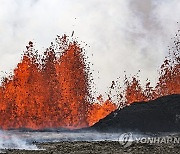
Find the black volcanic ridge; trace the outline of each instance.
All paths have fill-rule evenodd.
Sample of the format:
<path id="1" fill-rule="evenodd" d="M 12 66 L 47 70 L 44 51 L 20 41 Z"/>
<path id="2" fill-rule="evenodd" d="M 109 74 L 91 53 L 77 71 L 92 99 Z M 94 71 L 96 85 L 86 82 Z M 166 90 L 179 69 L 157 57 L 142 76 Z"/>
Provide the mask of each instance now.
<path id="1" fill-rule="evenodd" d="M 129 106 L 127 106 L 122 109 L 118 109 L 113 112 L 103 119 L 102 119 L 94 125 L 87 129 L 94 130 L 101 132 L 111 132 L 132 131 L 153 132 L 180 132 L 180 94 L 176 94 L 174 95 L 170 95 L 161 97 L 155 100 L 150 101 L 146 102 L 140 102 L 134 103 Z"/>

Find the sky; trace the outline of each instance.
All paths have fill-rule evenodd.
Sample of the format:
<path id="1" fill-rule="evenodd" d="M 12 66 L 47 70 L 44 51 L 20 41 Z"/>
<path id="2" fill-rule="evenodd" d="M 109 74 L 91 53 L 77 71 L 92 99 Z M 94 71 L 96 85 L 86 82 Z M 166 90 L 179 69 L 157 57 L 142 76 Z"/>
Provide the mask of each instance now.
<path id="1" fill-rule="evenodd" d="M 0 0 L 0 77 L 6 76 L 14 69 L 21 58 L 24 50 L 29 41 L 35 42 L 36 49 L 43 51 L 50 46 L 50 42 L 54 41 L 57 35 L 62 35 L 64 34 L 71 35 L 74 30 L 74 36 L 77 37 L 79 42 L 85 42 L 91 47 L 86 47 L 86 53 L 89 58 L 88 60 L 93 64 L 91 68 L 96 86 L 96 90 L 101 93 L 105 93 L 111 85 L 112 80 L 117 80 L 118 76 L 122 80 L 125 74 L 128 76 L 132 76 L 140 70 L 139 76 L 143 83 L 148 77 L 152 82 L 152 86 L 157 80 L 158 74 L 158 70 L 168 52 L 168 46 L 171 46 L 173 42 L 171 39 L 179 29 L 180 25 L 178 21 L 180 22 L 180 0 L 50 0 Z"/>

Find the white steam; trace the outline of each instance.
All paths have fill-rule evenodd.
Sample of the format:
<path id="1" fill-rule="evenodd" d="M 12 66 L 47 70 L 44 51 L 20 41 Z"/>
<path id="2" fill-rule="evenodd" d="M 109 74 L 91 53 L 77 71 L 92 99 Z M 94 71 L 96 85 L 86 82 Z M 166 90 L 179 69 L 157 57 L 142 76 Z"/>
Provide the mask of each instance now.
<path id="1" fill-rule="evenodd" d="M 0 147 L 1 151 L 3 149 L 19 149 L 34 150 L 38 150 L 38 147 L 37 149 L 36 145 L 31 144 L 29 143 L 25 140 L 21 139 L 15 135 L 11 133 L 8 133 L 8 131 L 4 131 L 0 130 Z"/>
<path id="2" fill-rule="evenodd" d="M 16 0 L 1 0 L 0 11 L 0 72 L 1 70 L 0 76 L 4 76 L 6 72 L 12 71 L 20 59 L 22 53 L 29 40 L 35 41 L 38 49 L 42 50 L 43 47 L 48 47 L 57 34 L 61 35 L 65 33 L 71 35 L 72 31 L 75 31 L 74 36 L 79 37 L 78 40 L 86 42 L 90 47 L 87 52 L 90 59 L 89 60 L 95 65 L 91 68 L 95 70 L 94 76 L 99 92 L 104 93 L 111 84 L 111 81 L 119 77 L 123 78 L 125 70 L 128 76 L 136 74 L 141 69 L 140 79 L 145 81 L 148 78 L 155 82 L 155 79 L 158 75 L 157 71 L 163 61 L 164 56 L 167 54 L 168 48 L 172 41 L 171 39 L 175 34 L 179 27 L 178 21 L 180 22 L 180 0 L 85 0 L 71 0 L 67 1 L 63 0 L 30 0 L 26 1 Z"/>

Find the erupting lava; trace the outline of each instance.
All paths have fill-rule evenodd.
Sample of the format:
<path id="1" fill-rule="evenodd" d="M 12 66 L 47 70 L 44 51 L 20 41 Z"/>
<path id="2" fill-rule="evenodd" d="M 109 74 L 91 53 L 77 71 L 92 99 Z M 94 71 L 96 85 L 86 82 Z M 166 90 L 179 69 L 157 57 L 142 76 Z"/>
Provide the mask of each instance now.
<path id="1" fill-rule="evenodd" d="M 83 54 L 83 49 L 75 42 L 68 42 L 67 37 L 63 36 L 62 38 L 58 37 L 56 40 L 56 46 L 52 43 L 43 56 L 39 56 L 33 47 L 33 43 L 29 41 L 29 46 L 27 46 L 27 51 L 25 52 L 21 62 L 17 66 L 12 77 L 5 78 L 0 89 L 0 126 L 2 129 L 19 128 L 44 129 L 45 128 L 56 128 L 63 127 L 72 129 L 77 128 L 86 127 L 93 124 L 117 108 L 115 104 L 111 103 L 107 100 L 106 102 L 102 102 L 102 104 L 92 103 L 92 97 L 90 93 L 89 67 L 85 63 L 85 58 Z M 55 51 L 61 51 L 58 56 Z"/>
<path id="2" fill-rule="evenodd" d="M 0 129 L 6 129 L 29 128 L 34 129 L 57 128 L 61 127 L 73 129 L 91 126 L 98 121 L 106 116 L 119 107 L 111 99 L 105 100 L 100 95 L 97 99 L 98 103 L 95 103 L 92 95 L 91 94 L 91 88 L 90 69 L 86 62 L 86 59 L 84 55 L 83 50 L 76 41 L 69 42 L 66 36 L 60 37 L 58 36 L 56 40 L 56 44 L 51 43 L 51 45 L 41 57 L 34 48 L 32 42 L 29 43 L 21 61 L 14 71 L 14 75 L 3 80 L 0 89 Z M 147 83 L 144 90 L 140 85 L 139 81 L 135 76 L 131 82 L 126 77 L 125 82 L 125 90 L 119 95 L 121 104 L 130 104 L 134 102 L 145 101 L 151 100 L 164 95 L 173 94 L 180 94 L 180 61 L 179 52 L 180 48 L 179 38 L 175 42 L 175 46 L 174 50 L 170 52 L 169 56 L 165 60 L 161 68 L 159 80 L 155 88 L 150 87 L 150 82 Z"/>
<path id="3" fill-rule="evenodd" d="M 161 67 L 159 74 L 159 78 L 158 82 L 155 87 L 156 88 L 150 87 L 150 82 L 147 83 L 145 89 L 143 89 L 140 85 L 140 81 L 135 77 L 132 78 L 132 81 L 129 81 L 126 77 L 125 80 L 125 85 L 126 87 L 124 91 L 123 92 L 124 97 L 125 95 L 125 100 L 124 104 L 130 104 L 134 102 L 139 102 L 152 100 L 162 96 L 174 94 L 180 94 L 180 41 L 179 37 L 180 35 L 176 34 L 175 40 L 174 43 L 174 47 L 171 48 L 173 49 L 169 49 L 169 54 L 165 59 Z"/>

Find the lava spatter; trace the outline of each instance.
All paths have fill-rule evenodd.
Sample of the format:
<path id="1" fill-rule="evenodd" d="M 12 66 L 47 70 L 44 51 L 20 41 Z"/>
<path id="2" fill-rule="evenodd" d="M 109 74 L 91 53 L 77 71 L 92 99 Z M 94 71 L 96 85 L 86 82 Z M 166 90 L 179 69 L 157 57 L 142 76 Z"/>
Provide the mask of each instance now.
<path id="1" fill-rule="evenodd" d="M 131 81 L 126 77 L 124 81 L 125 88 L 119 94 L 116 90 L 119 100 L 112 99 L 111 92 L 108 95 L 108 99 L 104 100 L 101 94 L 97 99 L 93 99 L 92 95 L 90 71 L 89 66 L 86 62 L 86 58 L 82 48 L 80 46 L 77 41 L 69 41 L 67 36 L 65 35 L 62 37 L 57 36 L 55 44 L 51 43 L 51 47 L 47 48 L 43 55 L 38 55 L 38 52 L 34 48 L 33 42 L 28 42 L 27 51 L 25 51 L 21 61 L 14 70 L 14 74 L 8 78 L 4 78 L 0 87 L 0 129 L 11 129 L 28 128 L 36 130 L 38 129 L 55 128 L 67 128 L 74 129 L 92 126 L 94 124 L 118 108 L 118 103 L 124 106 L 132 103 L 152 100 L 162 96 L 173 94 L 180 94 L 180 65 L 179 50 L 180 50 L 178 34 L 174 42 L 174 47 L 170 50 L 169 54 L 165 59 L 159 71 L 159 79 L 155 87 L 151 87 L 149 81 L 144 88 L 141 86 L 139 79 L 134 76 Z M 117 89 L 115 81 L 110 88 Z"/>
<path id="2" fill-rule="evenodd" d="M 29 43 L 21 61 L 14 70 L 14 76 L 4 79 L 4 80 L 0 89 L 0 128 L 5 129 L 29 128 L 32 129 L 58 128 L 60 127 L 73 129 L 77 128 L 88 127 L 107 115 L 117 107 L 114 103 L 109 103 L 108 106 L 106 101 L 104 104 L 93 103 L 91 98 L 89 72 L 88 66 L 85 62 L 85 57 L 82 49 L 75 40 L 70 42 L 65 35 L 62 37 L 57 37 L 55 46 L 52 44 L 41 57 L 34 48 L 32 42 Z M 96 118 L 90 118 L 94 116 Z"/>

